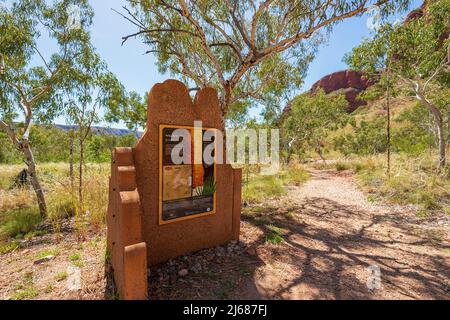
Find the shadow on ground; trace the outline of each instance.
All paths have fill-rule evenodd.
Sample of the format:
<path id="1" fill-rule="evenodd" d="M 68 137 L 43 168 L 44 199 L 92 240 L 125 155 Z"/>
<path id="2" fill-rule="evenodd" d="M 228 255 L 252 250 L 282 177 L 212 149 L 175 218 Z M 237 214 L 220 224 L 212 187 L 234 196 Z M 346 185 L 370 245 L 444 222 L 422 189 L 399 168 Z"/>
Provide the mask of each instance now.
<path id="1" fill-rule="evenodd" d="M 449 259 L 450 245 L 443 243 L 443 232 L 425 229 L 403 216 L 384 214 L 375 214 L 350 206 L 344 206 L 329 199 L 319 198 L 309 198 L 302 202 L 285 208 L 252 205 L 243 209 L 241 243 L 201 251 L 189 256 L 178 258 L 161 265 L 152 267 L 149 279 L 150 299 L 450 299 L 450 268 Z M 368 268 L 380 270 L 380 282 Z M 184 269 L 188 270 L 187 276 L 180 276 L 179 272 Z"/>

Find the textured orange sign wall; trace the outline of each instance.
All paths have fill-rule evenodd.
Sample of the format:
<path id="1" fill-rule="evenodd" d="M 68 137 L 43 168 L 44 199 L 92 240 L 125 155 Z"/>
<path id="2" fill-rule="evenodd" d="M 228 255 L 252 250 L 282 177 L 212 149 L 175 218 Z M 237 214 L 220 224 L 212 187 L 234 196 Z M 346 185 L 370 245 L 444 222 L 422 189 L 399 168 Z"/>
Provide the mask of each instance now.
<path id="1" fill-rule="evenodd" d="M 110 196 L 108 212 L 108 244 L 117 287 L 125 299 L 145 298 L 147 294 L 146 266 L 163 262 L 174 257 L 239 239 L 241 196 L 241 170 L 233 169 L 230 165 L 217 163 L 214 168 L 215 190 L 213 214 L 195 215 L 167 223 L 161 220 L 160 202 L 163 197 L 160 175 L 160 158 L 160 127 L 164 125 L 173 126 L 194 126 L 194 121 L 202 121 L 204 128 L 222 129 L 221 113 L 216 91 L 210 87 L 199 90 L 193 102 L 185 85 L 177 80 L 168 80 L 163 83 L 156 84 L 149 93 L 148 102 L 148 121 L 144 134 L 135 147 L 128 149 L 116 149 L 113 153 L 113 159 L 110 183 Z M 204 172 L 194 164 L 191 183 L 195 188 Z"/>

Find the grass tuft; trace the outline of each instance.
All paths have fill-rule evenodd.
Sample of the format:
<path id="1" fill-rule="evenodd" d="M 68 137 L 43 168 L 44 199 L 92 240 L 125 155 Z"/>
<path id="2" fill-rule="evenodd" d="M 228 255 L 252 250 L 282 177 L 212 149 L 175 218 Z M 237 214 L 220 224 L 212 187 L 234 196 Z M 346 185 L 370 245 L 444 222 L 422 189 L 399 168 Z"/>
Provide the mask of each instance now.
<path id="1" fill-rule="evenodd" d="M 60 272 L 56 275 L 55 280 L 58 282 L 62 281 L 66 279 L 67 279 L 68 275 L 69 274 L 65 271 L 61 271 L 63 272 Z"/>
<path id="2" fill-rule="evenodd" d="M 297 164 L 283 168 L 281 171 L 274 175 L 263 175 L 258 173 L 258 171 L 248 174 L 244 174 L 243 199 L 250 202 L 259 202 L 269 198 L 278 197 L 287 194 L 286 185 L 299 185 L 304 182 L 309 178 L 309 175 L 303 167 Z"/>
<path id="3" fill-rule="evenodd" d="M 14 210 L 8 211 L 2 214 L 3 221 L 0 227 L 0 240 L 4 240 L 8 238 L 23 238 L 24 235 L 34 230 L 42 221 L 39 211 L 37 207 L 27 207 Z"/>
<path id="4" fill-rule="evenodd" d="M 275 245 L 278 245 L 284 242 L 284 236 L 287 232 L 287 230 L 273 225 L 267 225 L 267 229 L 269 232 L 266 236 L 266 242 L 268 242 Z"/>
<path id="5" fill-rule="evenodd" d="M 16 291 L 11 298 L 13 300 L 22 300 L 31 299 L 35 298 L 38 294 L 38 292 L 33 283 L 33 272 L 26 272 L 20 282 L 16 285 Z"/>

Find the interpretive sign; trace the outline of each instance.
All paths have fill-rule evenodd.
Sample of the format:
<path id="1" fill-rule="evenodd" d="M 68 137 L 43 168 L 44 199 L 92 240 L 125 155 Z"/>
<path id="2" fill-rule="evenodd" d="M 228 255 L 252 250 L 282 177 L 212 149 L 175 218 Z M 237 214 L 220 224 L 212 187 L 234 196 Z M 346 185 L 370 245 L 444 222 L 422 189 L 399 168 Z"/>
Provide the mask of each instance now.
<path id="1" fill-rule="evenodd" d="M 160 218 L 159 223 L 164 224 L 202 216 L 214 214 L 215 210 L 216 180 L 215 174 L 216 162 L 208 163 L 202 159 L 208 145 L 214 145 L 214 142 L 207 141 L 204 138 L 206 131 L 204 128 L 198 128 L 183 126 L 160 125 L 160 196 L 160 207 L 159 205 Z M 194 149 L 199 148 L 201 157 L 196 160 Z M 195 135 L 194 130 L 199 130 L 200 134 L 198 139 L 194 139 Z M 176 160 L 180 159 L 181 165 Z M 214 131 L 214 129 L 209 129 L 209 131 Z M 182 154 L 187 151 L 188 154 Z"/>
<path id="2" fill-rule="evenodd" d="M 183 83 L 175 80 L 168 80 L 154 86 L 148 96 L 147 126 L 143 135 L 134 148 L 117 148 L 113 151 L 109 195 L 109 203 L 107 220 L 108 228 L 108 250 L 111 254 L 111 263 L 113 268 L 115 282 L 122 299 L 138 299 L 147 297 L 147 267 L 183 255 L 202 249 L 219 245 L 239 239 L 242 171 L 231 167 L 223 157 L 223 120 L 216 91 L 212 88 L 204 88 L 198 91 L 194 99 L 190 97 L 189 91 Z"/>

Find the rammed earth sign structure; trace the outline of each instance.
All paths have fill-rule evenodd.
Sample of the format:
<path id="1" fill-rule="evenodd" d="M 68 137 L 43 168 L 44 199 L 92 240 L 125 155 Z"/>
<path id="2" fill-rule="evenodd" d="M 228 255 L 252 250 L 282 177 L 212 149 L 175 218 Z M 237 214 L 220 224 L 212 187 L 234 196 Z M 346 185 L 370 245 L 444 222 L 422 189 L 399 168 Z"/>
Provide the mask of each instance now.
<path id="1" fill-rule="evenodd" d="M 216 161 L 216 144 L 214 132 L 223 128 L 217 92 L 211 88 L 205 88 L 199 91 L 193 102 L 185 85 L 175 80 L 168 80 L 161 84 L 156 84 L 149 93 L 148 102 L 148 118 L 146 130 L 134 148 L 117 148 L 113 150 L 109 194 L 109 202 L 107 219 L 108 231 L 108 247 L 116 286 L 122 299 L 147 299 L 147 267 L 175 257 L 202 249 L 219 245 L 239 239 L 242 171 L 231 167 L 226 161 Z M 202 128 L 193 124 L 202 122 Z"/>

